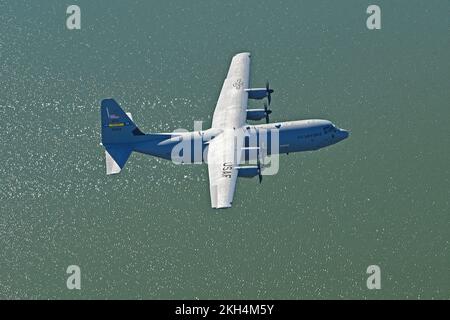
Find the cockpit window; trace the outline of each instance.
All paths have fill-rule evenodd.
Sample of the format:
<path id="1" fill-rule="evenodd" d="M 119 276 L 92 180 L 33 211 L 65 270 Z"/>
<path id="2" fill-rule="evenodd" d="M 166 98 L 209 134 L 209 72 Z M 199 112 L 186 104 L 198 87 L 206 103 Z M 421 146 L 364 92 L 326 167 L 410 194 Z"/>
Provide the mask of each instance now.
<path id="1" fill-rule="evenodd" d="M 323 130 L 325 134 L 327 134 L 331 132 L 335 132 L 337 130 L 335 126 L 333 125 L 328 125 L 324 127 Z"/>

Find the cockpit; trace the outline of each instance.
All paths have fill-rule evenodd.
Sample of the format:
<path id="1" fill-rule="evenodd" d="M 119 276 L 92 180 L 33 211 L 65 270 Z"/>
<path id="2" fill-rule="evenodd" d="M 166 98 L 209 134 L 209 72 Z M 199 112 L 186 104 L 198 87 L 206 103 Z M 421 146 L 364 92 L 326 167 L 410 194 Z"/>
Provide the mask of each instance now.
<path id="1" fill-rule="evenodd" d="M 338 130 L 334 125 L 330 124 L 331 125 L 325 125 L 327 126 L 323 127 L 323 130 L 325 134 L 334 133 Z"/>
<path id="2" fill-rule="evenodd" d="M 325 135 L 329 135 L 329 136 L 332 140 L 333 141 L 338 142 L 347 138 L 348 138 L 349 134 L 349 132 L 347 130 L 341 129 L 337 127 L 333 124 L 327 124 L 322 128 Z"/>

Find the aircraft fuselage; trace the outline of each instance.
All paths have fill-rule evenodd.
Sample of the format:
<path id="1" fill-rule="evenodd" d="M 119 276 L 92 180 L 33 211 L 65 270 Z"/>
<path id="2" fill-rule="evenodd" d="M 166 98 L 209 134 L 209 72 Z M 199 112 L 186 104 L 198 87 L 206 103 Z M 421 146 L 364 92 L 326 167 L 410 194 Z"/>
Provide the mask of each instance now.
<path id="1" fill-rule="evenodd" d="M 349 134 L 347 130 L 339 129 L 327 120 L 311 119 L 313 120 L 301 120 L 255 125 L 246 125 L 241 128 L 234 128 L 237 132 L 246 136 L 245 141 L 245 147 L 264 147 L 267 154 L 285 154 L 304 151 L 310 151 L 315 150 L 329 146 L 339 142 L 347 138 Z M 178 136 L 174 136 L 170 139 L 161 140 L 153 135 L 145 135 L 141 137 L 141 141 L 135 143 L 134 150 L 138 152 L 162 158 L 169 160 L 173 160 L 173 148 L 182 141 L 186 146 L 190 146 L 191 154 L 191 161 L 186 161 L 186 163 L 193 162 L 200 163 L 205 161 L 205 150 L 211 140 L 222 132 L 213 129 L 208 130 L 182 133 Z M 253 160 L 252 153 L 247 150 L 243 150 L 243 155 L 242 160 Z M 275 130 L 278 134 L 278 148 L 271 148 Z M 196 148 L 201 150 L 202 156 L 194 158 Z M 265 140 L 261 137 L 265 135 Z"/>

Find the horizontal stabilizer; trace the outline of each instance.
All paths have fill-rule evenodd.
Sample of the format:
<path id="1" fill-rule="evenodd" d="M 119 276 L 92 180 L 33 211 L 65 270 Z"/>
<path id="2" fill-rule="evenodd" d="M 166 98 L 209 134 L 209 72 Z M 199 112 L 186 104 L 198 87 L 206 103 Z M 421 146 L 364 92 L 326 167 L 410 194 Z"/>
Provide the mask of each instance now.
<path id="1" fill-rule="evenodd" d="M 106 174 L 108 175 L 120 173 L 121 169 L 120 167 L 108 152 L 108 151 L 105 150 L 106 168 Z"/>
<path id="2" fill-rule="evenodd" d="M 120 173 L 121 170 L 125 165 L 132 151 L 133 151 L 131 146 L 123 145 L 104 145 L 105 149 L 106 169 L 107 175 Z"/>

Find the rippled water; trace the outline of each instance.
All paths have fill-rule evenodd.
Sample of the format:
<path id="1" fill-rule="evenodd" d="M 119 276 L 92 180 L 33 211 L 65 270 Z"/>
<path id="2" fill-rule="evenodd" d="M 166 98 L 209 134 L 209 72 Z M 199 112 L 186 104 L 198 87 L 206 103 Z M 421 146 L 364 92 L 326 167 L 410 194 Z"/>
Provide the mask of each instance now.
<path id="1" fill-rule="evenodd" d="M 60 1 L 33 2 L 0 0 L 0 115 L 1 122 L 0 185 L 0 298 L 383 298 L 450 298 L 449 264 L 450 132 L 448 123 L 450 94 L 448 1 L 376 1 L 382 10 L 382 31 L 368 31 L 365 24 L 368 1 L 270 1 L 270 7 L 258 1 L 162 1 L 76 1 L 81 8 L 82 30 L 68 31 L 65 26 L 67 4 Z M 323 117 L 352 132 L 349 139 L 324 150 L 281 157 L 280 172 L 258 184 L 257 179 L 239 180 L 233 208 L 218 213 L 210 208 L 206 165 L 181 166 L 134 153 L 120 175 L 106 177 L 103 150 L 100 144 L 100 99 L 113 96 L 132 116 L 140 128 L 147 132 L 168 132 L 178 128 L 192 129 L 194 120 L 203 120 L 205 129 L 210 125 L 212 113 L 232 55 L 241 51 L 252 51 L 252 85 L 261 86 L 269 78 L 274 89 L 272 121 Z M 73 264 L 81 266 L 82 289 L 74 292 L 66 289 L 66 267 Z M 382 290 L 368 290 L 366 268 L 373 264 L 381 266 Z"/>

